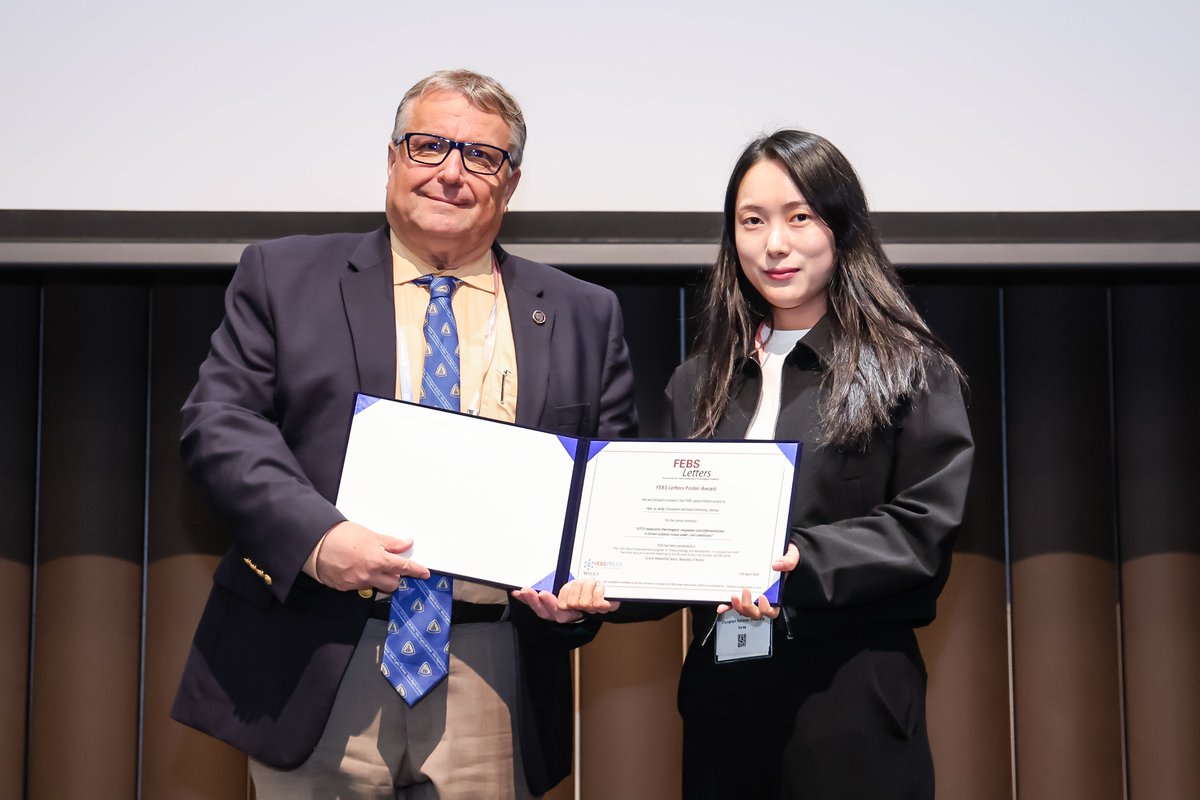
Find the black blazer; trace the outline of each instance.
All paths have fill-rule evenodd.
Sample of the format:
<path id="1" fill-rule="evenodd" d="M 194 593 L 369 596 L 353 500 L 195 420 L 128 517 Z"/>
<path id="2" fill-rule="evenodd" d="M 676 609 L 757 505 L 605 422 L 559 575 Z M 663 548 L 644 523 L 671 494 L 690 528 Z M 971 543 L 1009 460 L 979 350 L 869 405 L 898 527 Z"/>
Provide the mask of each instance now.
<path id="1" fill-rule="evenodd" d="M 891 424 L 875 429 L 865 450 L 817 445 L 823 378 L 833 350 L 831 319 L 827 315 L 797 344 L 784 362 L 776 439 L 803 441 L 792 503 L 790 537 L 801 553 L 797 570 L 784 576 L 781 603 L 786 613 L 775 620 L 777 634 L 805 638 L 834 634 L 879 623 L 900 623 L 916 627 L 930 623 L 936 614 L 936 601 L 948 577 L 954 540 L 963 515 L 974 450 L 961 387 L 956 377 L 942 368 L 932 368 L 928 387 L 894 409 Z M 706 364 L 695 355 L 676 369 L 667 388 L 667 411 L 654 432 L 669 437 L 687 437 L 695 427 L 696 399 L 705 388 Z M 745 360 L 736 368 L 730 401 L 714 435 L 718 439 L 742 439 L 757 411 L 763 375 L 756 361 Z M 627 603 L 605 618 L 618 623 L 660 618 L 677 608 L 668 604 Z M 692 606 L 693 651 L 700 651 L 715 623 L 715 604 Z"/>
<path id="2" fill-rule="evenodd" d="M 802 555 L 795 571 L 784 576 L 781 603 L 788 616 L 775 621 L 797 637 L 820 636 L 887 621 L 922 626 L 934 620 L 937 598 L 948 577 L 954 540 L 963 515 L 974 449 L 959 379 L 941 367 L 931 368 L 928 387 L 894 409 L 890 425 L 875 429 L 865 450 L 817 445 L 823 378 L 833 350 L 831 321 L 828 314 L 797 344 L 784 363 L 776 438 L 804 441 L 792 504 L 790 537 Z M 746 360 L 736 374 L 730 402 L 716 430 L 715 438 L 743 438 L 755 413 L 761 389 L 761 370 L 756 361 Z M 694 398 L 703 385 L 704 364 L 695 356 L 676 369 L 667 391 L 669 407 L 668 435 L 686 436 L 694 427 Z M 714 606 L 694 608 L 693 626 L 702 640 L 715 620 Z"/>
<path id="3" fill-rule="evenodd" d="M 182 451 L 187 467 L 229 527 L 234 542 L 217 567 L 213 587 L 190 652 L 171 715 L 278 768 L 296 767 L 308 757 L 325 725 L 343 673 L 367 619 L 372 600 L 322 587 L 301 571 L 306 558 L 325 531 L 344 518 L 334 506 L 355 393 L 395 396 L 396 349 L 389 235 L 385 227 L 372 233 L 288 238 L 247 247 L 226 293 L 226 316 L 215 332 L 197 384 L 182 409 Z M 504 253 L 495 247 L 507 299 L 519 370 L 517 424 L 573 435 L 619 438 L 636 434 L 631 368 L 616 296 L 549 267 Z M 539 795 L 558 783 L 570 770 L 572 733 L 568 650 L 591 639 L 595 625 L 558 626 L 538 620 L 522 603 L 512 603 L 518 646 L 518 709 L 524 765 L 531 791 Z"/>

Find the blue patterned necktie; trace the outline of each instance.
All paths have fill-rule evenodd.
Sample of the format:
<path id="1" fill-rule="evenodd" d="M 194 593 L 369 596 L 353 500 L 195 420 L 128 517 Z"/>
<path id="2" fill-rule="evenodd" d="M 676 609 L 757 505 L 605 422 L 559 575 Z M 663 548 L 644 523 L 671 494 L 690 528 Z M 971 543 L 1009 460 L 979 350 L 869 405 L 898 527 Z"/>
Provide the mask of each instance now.
<path id="1" fill-rule="evenodd" d="M 414 704 L 448 674 L 452 581 L 446 576 L 431 574 L 429 579 L 402 578 L 392 598 L 381 666 L 381 672 L 410 707 Z M 458 279 L 425 275 L 415 282 L 430 289 L 430 299 L 424 324 L 425 348 L 419 402 L 424 405 L 456 411 L 460 410 L 460 363 L 458 333 L 451 305 L 451 299 L 459 283 Z"/>

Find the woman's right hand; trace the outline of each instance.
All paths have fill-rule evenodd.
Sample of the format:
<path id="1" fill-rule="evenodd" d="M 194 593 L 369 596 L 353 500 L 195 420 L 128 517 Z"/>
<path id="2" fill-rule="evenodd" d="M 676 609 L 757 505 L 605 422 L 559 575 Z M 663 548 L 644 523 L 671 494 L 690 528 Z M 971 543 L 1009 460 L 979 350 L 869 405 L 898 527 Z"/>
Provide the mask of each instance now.
<path id="1" fill-rule="evenodd" d="M 615 611 L 620 607 L 620 601 L 609 601 L 604 597 L 605 587 L 602 582 L 592 579 L 580 579 L 567 582 L 560 590 L 558 594 L 558 603 L 561 610 L 575 610 L 587 613 L 607 613 Z"/>
<path id="2" fill-rule="evenodd" d="M 741 596 L 735 595 L 731 596 L 731 601 L 727 604 L 720 604 L 717 608 L 718 616 L 731 608 L 746 619 L 756 620 L 764 618 L 774 619 L 780 614 L 780 607 L 772 607 L 764 595 L 759 595 L 756 602 L 748 589 L 743 589 Z M 772 569 L 777 572 L 784 573 L 793 571 L 799 563 L 800 557 L 799 551 L 795 543 L 790 543 L 787 552 L 772 563 Z"/>

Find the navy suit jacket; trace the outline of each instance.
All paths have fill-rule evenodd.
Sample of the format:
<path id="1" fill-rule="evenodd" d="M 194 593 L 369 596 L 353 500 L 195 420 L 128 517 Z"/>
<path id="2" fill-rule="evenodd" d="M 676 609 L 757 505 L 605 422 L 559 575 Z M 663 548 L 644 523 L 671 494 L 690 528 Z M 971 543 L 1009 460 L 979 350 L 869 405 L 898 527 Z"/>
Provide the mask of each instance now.
<path id="1" fill-rule="evenodd" d="M 186 465 L 230 529 L 234 543 L 218 565 L 171 716 L 233 745 L 266 764 L 282 768 L 296 767 L 309 756 L 325 725 L 342 676 L 375 601 L 321 586 L 301 570 L 319 537 L 344 518 L 334 506 L 355 394 L 394 397 L 396 380 L 396 341 L 389 234 L 385 227 L 372 233 L 289 238 L 248 246 L 226 292 L 226 316 L 215 332 L 197 384 L 182 409 L 182 451 Z M 495 247 L 509 309 L 518 366 L 517 424 L 570 435 L 618 438 L 636 434 L 631 367 L 615 295 L 549 267 L 504 253 Z M 513 601 L 512 614 L 518 645 L 518 716 L 526 774 L 533 793 L 547 792 L 570 771 L 572 733 L 568 650 L 594 637 L 594 624 L 560 626 L 537 619 L 525 605 Z M 481 478 L 468 473 L 444 477 L 447 487 Z"/>

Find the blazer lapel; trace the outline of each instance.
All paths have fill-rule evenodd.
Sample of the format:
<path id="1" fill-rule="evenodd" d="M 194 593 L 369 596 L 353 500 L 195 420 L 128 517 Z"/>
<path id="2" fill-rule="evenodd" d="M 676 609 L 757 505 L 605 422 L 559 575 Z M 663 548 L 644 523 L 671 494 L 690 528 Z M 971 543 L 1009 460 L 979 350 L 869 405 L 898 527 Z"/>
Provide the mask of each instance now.
<path id="1" fill-rule="evenodd" d="M 396 377 L 396 350 L 395 317 L 388 229 L 384 227 L 366 236 L 350 258 L 349 271 L 344 274 L 341 283 L 342 296 L 353 342 L 360 389 L 364 393 L 387 398 L 394 398 Z"/>
<path id="2" fill-rule="evenodd" d="M 518 369 L 518 396 L 515 423 L 529 427 L 538 427 L 546 403 L 550 370 L 550 344 L 555 321 L 555 310 L 553 304 L 547 301 L 544 290 L 529 272 L 523 269 L 519 259 L 509 256 L 496 248 L 498 252 L 516 353 Z"/>

